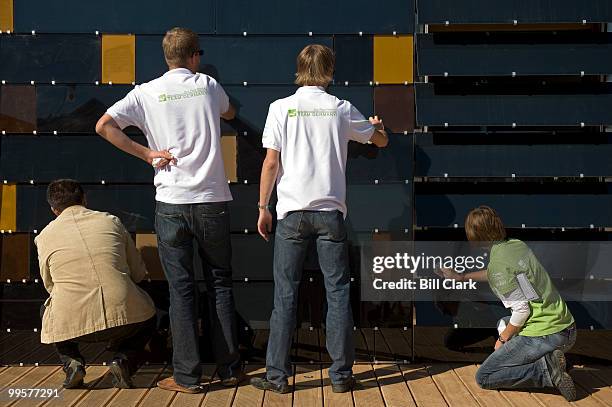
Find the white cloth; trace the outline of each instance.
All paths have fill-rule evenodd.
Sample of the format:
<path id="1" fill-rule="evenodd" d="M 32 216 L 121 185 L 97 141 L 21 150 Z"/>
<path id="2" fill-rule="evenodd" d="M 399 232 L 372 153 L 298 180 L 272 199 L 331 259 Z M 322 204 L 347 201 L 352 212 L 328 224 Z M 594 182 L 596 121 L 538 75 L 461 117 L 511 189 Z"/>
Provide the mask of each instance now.
<path id="1" fill-rule="evenodd" d="M 530 309 L 529 302 L 525 298 L 522 289 L 518 288 L 512 292 L 505 297 L 502 302 L 506 308 L 510 308 L 512 312 L 509 322 L 513 325 L 518 327 L 522 327 L 528 319 L 530 315 Z"/>
<path id="2" fill-rule="evenodd" d="M 127 96 L 110 107 L 107 112 L 122 129 L 130 125 L 138 127 L 145 135 L 150 148 L 154 150 L 168 150 L 177 160 L 177 165 L 155 170 L 156 201 L 174 204 L 183 204 L 226 201 L 232 200 L 224 168 L 221 147 L 220 115 L 229 110 L 229 99 L 222 87 L 211 77 L 198 73 L 194 74 L 184 67 L 169 71 L 159 78 L 135 87 Z"/>
<path id="3" fill-rule="evenodd" d="M 346 216 L 347 210 L 345 201 L 346 193 L 346 180 L 345 171 L 349 139 L 366 144 L 374 132 L 374 127 L 350 102 L 339 99 L 325 92 L 323 87 L 305 86 L 298 89 L 294 95 L 273 102 L 270 107 L 263 135 L 263 147 L 280 151 L 281 162 L 277 182 L 278 203 L 276 207 L 278 219 L 283 219 L 289 211 L 310 210 L 326 211 L 339 210 Z"/>

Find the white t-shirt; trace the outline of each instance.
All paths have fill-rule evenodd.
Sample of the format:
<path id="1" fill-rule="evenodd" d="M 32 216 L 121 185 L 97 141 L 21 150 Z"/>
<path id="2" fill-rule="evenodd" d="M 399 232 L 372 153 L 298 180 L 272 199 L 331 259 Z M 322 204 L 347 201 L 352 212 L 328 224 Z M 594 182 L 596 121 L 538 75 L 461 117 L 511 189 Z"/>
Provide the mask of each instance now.
<path id="1" fill-rule="evenodd" d="M 177 160 L 177 164 L 155 170 L 156 200 L 164 203 L 181 204 L 228 201 L 232 200 L 224 168 L 221 147 L 220 115 L 229 109 L 229 100 L 224 90 L 213 78 L 201 73 L 194 74 L 184 67 L 169 71 L 159 78 L 135 87 L 125 98 L 116 103 L 106 111 L 122 129 L 131 125 L 138 127 L 145 134 L 149 147 L 154 150 L 168 150 Z"/>
<path id="2" fill-rule="evenodd" d="M 281 162 L 277 182 L 277 219 L 283 219 L 289 211 L 310 210 L 326 211 L 339 210 L 346 216 L 347 210 L 345 201 L 346 193 L 346 179 L 345 172 L 349 139 L 367 144 L 374 132 L 374 126 L 350 103 L 327 93 L 323 87 L 305 86 L 298 89 L 294 95 L 273 102 L 270 107 L 263 135 L 263 147 L 280 151 Z"/>

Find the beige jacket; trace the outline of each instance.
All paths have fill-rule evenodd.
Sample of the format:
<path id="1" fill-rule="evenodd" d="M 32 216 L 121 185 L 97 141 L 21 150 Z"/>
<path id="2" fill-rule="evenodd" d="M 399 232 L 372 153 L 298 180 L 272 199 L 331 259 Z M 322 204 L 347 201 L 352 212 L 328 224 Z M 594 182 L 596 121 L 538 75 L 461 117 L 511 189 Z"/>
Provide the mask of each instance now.
<path id="1" fill-rule="evenodd" d="M 147 271 L 131 237 L 118 218 L 110 214 L 90 210 L 82 206 L 73 206 L 66 209 L 35 238 L 39 257 L 40 271 L 44 285 L 50 296 L 45 303 L 41 337 L 41 343 L 55 343 L 109 328 L 144 321 L 155 315 L 155 307 L 149 295 L 135 284 L 145 278 Z"/>

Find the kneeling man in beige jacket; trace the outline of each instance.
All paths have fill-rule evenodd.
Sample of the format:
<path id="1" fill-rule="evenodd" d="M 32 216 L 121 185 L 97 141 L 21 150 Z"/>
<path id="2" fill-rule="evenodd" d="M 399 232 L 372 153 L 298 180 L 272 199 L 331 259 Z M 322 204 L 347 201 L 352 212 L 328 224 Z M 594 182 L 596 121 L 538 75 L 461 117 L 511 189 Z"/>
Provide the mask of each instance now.
<path id="1" fill-rule="evenodd" d="M 85 373 L 85 361 L 79 351 L 78 342 L 108 342 L 107 348 L 115 353 L 110 369 L 115 387 L 126 388 L 132 387 L 131 376 L 135 370 L 140 355 L 151 336 L 156 322 L 156 314 L 153 301 L 137 284 L 146 276 L 147 271 L 131 237 L 118 218 L 110 214 L 87 209 L 84 191 L 77 181 L 70 180 L 57 180 L 48 186 L 47 200 L 57 218 L 48 224 L 35 240 L 43 283 L 50 296 L 45 303 L 42 325 L 41 342 L 54 344 L 64 365 L 66 376 L 64 388 L 81 387 Z"/>

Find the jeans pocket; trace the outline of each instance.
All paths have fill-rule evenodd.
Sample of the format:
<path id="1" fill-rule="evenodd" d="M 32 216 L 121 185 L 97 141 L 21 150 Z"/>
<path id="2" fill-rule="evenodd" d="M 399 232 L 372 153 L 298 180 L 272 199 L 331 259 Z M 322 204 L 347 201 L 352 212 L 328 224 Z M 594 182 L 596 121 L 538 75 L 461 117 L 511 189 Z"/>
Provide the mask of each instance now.
<path id="1" fill-rule="evenodd" d="M 229 211 L 227 202 L 215 202 L 213 203 L 207 203 L 202 205 L 201 210 L 201 216 L 204 218 L 212 218 L 223 217 L 228 215 Z"/>
<path id="2" fill-rule="evenodd" d="M 157 212 L 155 219 L 155 227 L 158 238 L 158 240 L 162 243 L 172 247 L 178 247 L 183 245 L 187 242 L 191 241 L 190 235 L 186 227 L 182 214 L 175 214 Z"/>
<path id="3" fill-rule="evenodd" d="M 325 226 L 326 230 L 327 238 L 332 241 L 340 242 L 345 240 L 347 235 L 343 216 L 342 212 L 337 210 L 332 211 L 320 211 L 318 214 L 322 221 Z"/>
<path id="4" fill-rule="evenodd" d="M 226 209 L 213 211 L 202 213 L 201 217 L 204 241 L 208 244 L 212 244 L 217 245 L 226 243 L 230 238 L 230 233 L 229 214 Z"/>
<path id="5" fill-rule="evenodd" d="M 303 213 L 302 211 L 295 211 L 287 214 L 285 218 L 278 220 L 276 229 L 276 233 L 280 238 L 287 239 L 297 239 L 301 233 L 300 229 Z"/>

